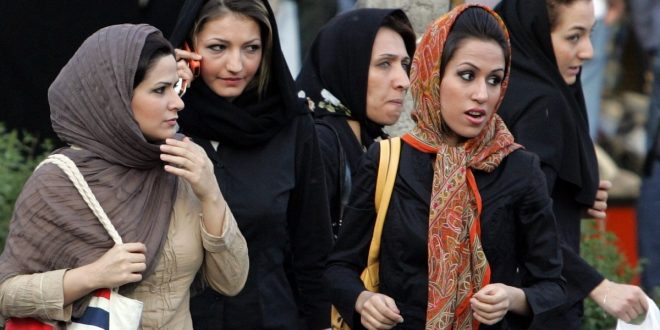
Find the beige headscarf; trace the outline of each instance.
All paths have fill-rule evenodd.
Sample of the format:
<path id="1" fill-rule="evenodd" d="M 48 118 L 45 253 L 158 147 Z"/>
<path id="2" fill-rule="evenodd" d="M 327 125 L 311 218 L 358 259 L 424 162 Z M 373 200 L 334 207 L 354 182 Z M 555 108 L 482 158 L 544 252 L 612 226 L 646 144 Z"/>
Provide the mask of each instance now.
<path id="1" fill-rule="evenodd" d="M 133 83 L 139 57 L 148 34 L 161 33 L 152 26 L 124 24 L 103 28 L 88 38 L 61 71 L 49 89 L 49 100 L 53 127 L 59 138 L 75 148 L 64 148 L 57 151 L 70 157 L 77 165 L 103 208 L 125 242 L 143 242 L 147 247 L 147 275 L 152 272 L 166 236 L 176 192 L 176 177 L 164 171 L 158 146 L 147 141 L 134 118 L 130 104 L 133 94 Z M 113 242 L 65 174 L 56 166 L 49 164 L 40 168 L 30 177 L 16 203 L 6 246 L 0 258 L 0 282 L 16 274 L 26 274 L 66 268 L 74 268 L 93 262 L 113 246 Z M 74 316 L 79 315 L 84 309 L 84 299 L 75 304 Z"/>

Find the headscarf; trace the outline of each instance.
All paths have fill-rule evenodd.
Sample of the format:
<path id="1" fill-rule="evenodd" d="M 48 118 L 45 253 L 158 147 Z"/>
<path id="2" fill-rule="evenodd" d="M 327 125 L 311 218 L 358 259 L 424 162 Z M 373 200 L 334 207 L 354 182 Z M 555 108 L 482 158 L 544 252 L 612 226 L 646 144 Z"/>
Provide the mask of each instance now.
<path id="1" fill-rule="evenodd" d="M 66 155 L 75 162 L 124 242 L 142 242 L 147 246 L 145 278 L 153 271 L 165 240 L 176 192 L 176 177 L 164 171 L 158 146 L 146 140 L 133 116 L 131 105 L 134 78 L 140 54 L 148 35 L 161 32 L 148 25 L 133 25 L 125 24 L 103 28 L 88 38 L 64 67 L 50 87 L 49 98 L 53 128 L 61 140 L 76 148 L 65 148 L 55 151 Z M 8 239 L 0 261 L 0 282 L 16 274 L 28 274 L 66 268 L 76 268 L 97 260 L 115 244 L 79 194 L 67 176 L 56 166 L 48 164 L 36 170 L 26 183 L 16 203 Z M 80 315 L 84 309 L 79 300 L 75 306 L 74 315 Z"/>
<path id="2" fill-rule="evenodd" d="M 183 98 L 187 110 L 179 114 L 179 121 L 182 131 L 190 135 L 218 142 L 222 145 L 228 145 L 234 147 L 252 147 L 264 144 L 289 124 L 295 116 L 309 114 L 304 108 L 302 101 L 297 99 L 293 80 L 281 49 L 275 17 L 267 0 L 245 0 L 249 1 L 261 1 L 267 8 L 269 21 L 272 28 L 272 53 L 270 61 L 271 68 L 268 85 L 263 95 L 259 96 L 256 88 L 247 89 L 231 102 L 211 90 L 200 77 L 195 79 Z M 207 0 L 186 0 L 182 7 L 178 20 L 170 40 L 175 47 L 181 48 L 191 30 L 200 11 Z"/>
<path id="3" fill-rule="evenodd" d="M 442 126 L 440 91 L 441 79 L 441 59 L 447 37 L 459 15 L 469 8 L 481 8 L 497 19 L 508 40 L 506 28 L 497 15 L 486 6 L 476 5 L 461 5 L 429 25 L 420 43 L 412 64 L 411 79 L 411 89 L 415 106 L 413 115 L 417 126 L 402 138 L 419 151 L 436 154 L 429 216 L 428 245 L 428 269 L 429 279 L 426 329 L 475 329 L 479 323 L 473 319 L 469 301 L 472 295 L 490 282 L 490 268 L 483 250 L 480 237 L 481 200 L 472 170 L 492 172 L 508 154 L 519 147 L 498 115 L 494 113 L 479 135 L 466 141 L 463 145 L 448 146 Z M 496 110 L 507 88 L 510 58 L 506 58 L 506 74 L 501 84 L 501 95 Z"/>
<path id="4" fill-rule="evenodd" d="M 551 28 L 545 0 L 508 0 L 501 3 L 495 8 L 512 32 L 511 37 L 513 55 L 511 84 L 507 95 L 503 101 L 501 115 L 516 137 L 527 149 L 539 155 L 541 162 L 554 170 L 559 178 L 575 186 L 576 193 L 574 199 L 579 203 L 589 206 L 593 205 L 598 185 L 597 163 L 593 143 L 589 135 L 586 107 L 579 78 L 576 83 L 568 86 L 558 70 L 551 39 Z M 532 119 L 519 123 L 518 119 L 523 116 Z M 538 109 L 539 113 L 529 113 L 532 108 Z"/>
<path id="5" fill-rule="evenodd" d="M 312 45 L 296 82 L 298 89 L 303 91 L 306 98 L 313 103 L 314 116 L 329 123 L 338 133 L 345 149 L 355 145 L 352 132 L 346 121 L 346 118 L 360 122 L 362 143 L 366 148 L 378 137 L 383 137 L 383 126 L 367 119 L 366 105 L 368 78 L 373 46 L 377 34 L 387 16 L 397 16 L 409 25 L 409 21 L 404 12 L 398 9 L 378 9 L 367 8 L 348 11 L 332 19 L 320 31 Z M 407 52 L 412 56 L 415 50 L 415 37 L 402 36 Z M 363 153 L 360 145 L 357 156 Z"/>

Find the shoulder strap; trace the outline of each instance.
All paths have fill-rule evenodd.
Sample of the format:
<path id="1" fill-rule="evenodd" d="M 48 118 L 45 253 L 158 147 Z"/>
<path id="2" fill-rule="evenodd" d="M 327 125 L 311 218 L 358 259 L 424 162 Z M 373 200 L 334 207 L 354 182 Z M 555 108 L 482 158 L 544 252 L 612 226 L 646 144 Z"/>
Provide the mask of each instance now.
<path id="1" fill-rule="evenodd" d="M 380 141 L 380 155 L 378 173 L 376 184 L 375 203 L 375 207 L 377 211 L 377 216 L 368 256 L 368 266 L 378 262 L 380 247 L 381 236 L 385 218 L 393 190 L 398 168 L 401 148 L 401 140 L 398 136 L 390 139 Z"/>
<path id="2" fill-rule="evenodd" d="M 83 199 L 99 220 L 110 236 L 116 244 L 122 244 L 122 239 L 118 233 L 94 195 L 86 181 L 74 162 L 64 154 L 53 154 L 39 164 L 35 170 L 47 163 L 51 163 L 57 165 L 69 178 L 77 189 Z"/>

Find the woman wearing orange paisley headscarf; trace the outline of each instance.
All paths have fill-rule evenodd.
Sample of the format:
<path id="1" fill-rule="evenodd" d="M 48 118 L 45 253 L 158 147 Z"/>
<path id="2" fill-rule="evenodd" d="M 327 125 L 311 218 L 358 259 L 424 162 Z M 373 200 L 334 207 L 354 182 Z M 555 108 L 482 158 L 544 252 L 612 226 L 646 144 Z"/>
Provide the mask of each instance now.
<path id="1" fill-rule="evenodd" d="M 345 223 L 329 261 L 326 279 L 331 288 L 331 299 L 352 329 L 521 329 L 529 327 L 536 317 L 558 307 L 564 298 L 563 281 L 560 276 L 562 264 L 555 222 L 543 175 L 537 157 L 521 149 L 496 113 L 507 86 L 511 56 L 508 35 L 504 25 L 496 14 L 486 7 L 478 5 L 464 5 L 456 8 L 430 25 L 418 46 L 411 73 L 411 88 L 415 105 L 413 115 L 417 126 L 404 135 L 398 172 L 382 235 L 380 250 L 380 293 L 366 291 L 358 276 L 364 267 L 375 220 L 374 195 L 380 149 L 376 144 L 369 149 L 356 176 L 355 189 L 346 210 Z"/>

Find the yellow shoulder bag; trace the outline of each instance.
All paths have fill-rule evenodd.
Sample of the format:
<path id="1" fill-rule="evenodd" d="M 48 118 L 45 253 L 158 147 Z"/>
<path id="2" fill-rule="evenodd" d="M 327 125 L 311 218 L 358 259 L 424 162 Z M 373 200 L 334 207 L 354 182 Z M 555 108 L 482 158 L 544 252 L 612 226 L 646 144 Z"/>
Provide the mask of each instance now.
<path id="1" fill-rule="evenodd" d="M 367 265 L 360 277 L 366 289 L 373 292 L 378 292 L 379 288 L 379 257 L 381 236 L 385 218 L 393 190 L 399 162 L 401 147 L 401 139 L 398 137 L 380 141 L 380 157 L 376 185 L 375 202 L 375 206 L 377 213 L 373 234 L 369 250 Z M 331 311 L 331 321 L 333 330 L 350 330 L 350 328 L 333 305 Z"/>

